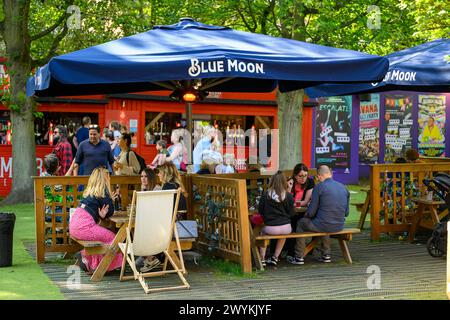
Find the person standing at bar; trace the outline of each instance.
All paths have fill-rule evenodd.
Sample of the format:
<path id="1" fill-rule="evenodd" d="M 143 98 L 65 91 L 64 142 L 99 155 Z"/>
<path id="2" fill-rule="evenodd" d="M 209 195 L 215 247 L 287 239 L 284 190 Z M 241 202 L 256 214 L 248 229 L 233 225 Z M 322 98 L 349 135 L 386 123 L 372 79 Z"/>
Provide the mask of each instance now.
<path id="1" fill-rule="evenodd" d="M 100 127 L 95 124 L 89 125 L 89 139 L 84 141 L 80 144 L 73 164 L 66 175 L 78 175 L 78 169 L 81 165 L 84 166 L 84 175 L 90 175 L 95 168 L 103 166 L 108 169 L 108 163 L 111 168 L 114 162 L 114 158 L 109 143 L 101 139 L 100 138 Z"/>
<path id="2" fill-rule="evenodd" d="M 57 173 L 58 176 L 64 176 L 71 166 L 73 157 L 72 152 L 72 148 L 70 144 L 67 139 L 68 132 L 66 128 L 61 125 L 57 125 L 54 131 L 54 141 L 56 144 L 53 150 L 59 161 L 60 167 Z"/>
<path id="3" fill-rule="evenodd" d="M 82 126 L 76 131 L 75 136 L 73 141 L 76 148 L 78 149 L 79 144 L 85 140 L 87 140 L 89 137 L 89 130 L 88 128 L 90 124 L 91 126 L 91 121 L 90 117 L 86 116 L 82 118 Z"/>

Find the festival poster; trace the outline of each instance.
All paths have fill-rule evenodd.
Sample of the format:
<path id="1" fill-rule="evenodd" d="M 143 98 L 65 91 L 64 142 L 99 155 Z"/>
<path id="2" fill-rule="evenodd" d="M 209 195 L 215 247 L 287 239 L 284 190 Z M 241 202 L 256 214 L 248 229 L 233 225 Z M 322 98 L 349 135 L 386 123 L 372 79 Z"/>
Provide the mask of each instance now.
<path id="1" fill-rule="evenodd" d="M 445 157 L 445 127 L 446 115 L 445 111 L 446 101 L 446 96 L 442 95 L 419 95 L 418 98 L 419 113 L 418 122 L 419 126 L 418 127 L 418 147 L 420 155 L 432 157 Z"/>
<path id="2" fill-rule="evenodd" d="M 333 169 L 343 169 L 345 173 L 349 173 L 350 166 L 351 136 L 352 96 L 344 96 L 342 97 L 319 98 L 319 107 L 316 114 L 316 130 L 315 153 L 315 162 L 316 168 L 322 165 L 327 165 Z"/>
<path id="3" fill-rule="evenodd" d="M 373 164 L 378 162 L 379 152 L 379 131 L 380 121 L 379 117 L 380 101 L 380 94 L 370 94 L 370 101 L 360 101 L 360 115 L 359 138 L 359 162 L 365 164 Z"/>
<path id="4" fill-rule="evenodd" d="M 399 157 L 405 157 L 405 151 L 412 147 L 412 138 L 411 136 L 413 123 L 412 114 L 412 110 L 413 100 L 411 95 L 390 94 L 392 95 L 385 95 L 385 163 L 393 163 Z"/>

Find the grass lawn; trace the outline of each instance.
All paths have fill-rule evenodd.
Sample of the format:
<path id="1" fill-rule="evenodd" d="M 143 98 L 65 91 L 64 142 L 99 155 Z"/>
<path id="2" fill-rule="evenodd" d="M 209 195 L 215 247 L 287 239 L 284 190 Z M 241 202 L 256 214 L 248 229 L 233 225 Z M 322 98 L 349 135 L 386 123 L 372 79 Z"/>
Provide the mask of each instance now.
<path id="1" fill-rule="evenodd" d="M 351 198 L 350 199 L 350 203 L 362 203 L 365 201 L 366 195 L 367 194 L 365 191 L 361 191 L 361 186 L 353 185 L 347 185 L 348 190 L 349 188 Z M 350 211 L 349 215 L 346 219 L 346 227 L 356 227 L 357 223 L 359 222 L 360 216 L 360 212 L 357 211 L 355 206 L 354 205 L 350 205 Z M 369 228 L 370 226 L 370 217 L 369 213 L 366 217 L 366 221 L 364 225 L 364 228 Z"/>
<path id="2" fill-rule="evenodd" d="M 56 285 L 52 283 L 39 266 L 26 250 L 23 244 L 23 240 L 35 241 L 35 223 L 34 206 L 30 204 L 23 205 L 5 206 L 0 208 L 0 212 L 14 212 L 16 216 L 16 220 L 14 229 L 13 258 L 13 266 L 0 268 L 0 300 L 26 299 L 29 300 L 35 299 L 44 300 L 55 300 L 64 298 Z"/>
<path id="3" fill-rule="evenodd" d="M 51 282 L 33 258 L 29 255 L 24 246 L 23 241 L 35 241 L 35 222 L 34 207 L 31 203 L 26 205 L 5 206 L 0 208 L 0 212 L 14 212 L 16 216 L 16 221 L 14 231 L 13 266 L 0 268 L 0 300 L 25 299 L 29 300 L 36 299 L 51 300 L 64 299 L 57 286 Z M 257 272 L 247 276 L 242 273 L 238 264 L 215 258 L 204 257 L 200 263 L 200 267 L 208 267 L 215 271 L 216 275 L 220 277 L 225 276 L 236 276 L 246 278 L 257 277 Z M 365 198 L 366 193 L 360 191 L 360 186 L 347 186 L 351 192 L 351 202 L 363 202 Z M 350 213 L 346 221 L 347 226 L 355 227 L 359 219 L 359 215 L 354 206 L 350 206 Z"/>

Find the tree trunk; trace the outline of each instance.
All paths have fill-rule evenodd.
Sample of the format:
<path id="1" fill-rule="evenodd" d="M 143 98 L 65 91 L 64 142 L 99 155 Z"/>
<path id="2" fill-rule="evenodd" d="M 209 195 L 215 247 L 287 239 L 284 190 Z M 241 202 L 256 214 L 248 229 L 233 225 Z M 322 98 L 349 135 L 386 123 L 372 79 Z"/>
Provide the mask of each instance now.
<path id="1" fill-rule="evenodd" d="M 11 111 L 12 135 L 12 187 L 11 191 L 7 197 L 1 204 L 30 203 L 34 201 L 34 195 L 33 182 L 30 176 L 35 176 L 37 171 L 36 158 L 36 152 L 34 134 L 34 124 L 33 107 L 31 99 L 25 95 L 25 85 L 29 68 L 13 63 L 12 68 L 15 72 L 11 77 L 11 95 L 12 97 L 11 104 L 17 106 L 20 110 L 16 110 L 14 106 Z"/>
<path id="2" fill-rule="evenodd" d="M 288 170 L 293 169 L 296 164 L 302 161 L 302 157 L 301 153 L 302 147 L 302 131 L 301 129 L 302 123 L 303 99 L 304 93 L 303 89 L 287 93 L 283 93 L 277 92 L 278 117 L 279 139 L 279 148 L 280 170 Z"/>
<path id="3" fill-rule="evenodd" d="M 6 199 L 2 201 L 2 205 L 6 204 L 27 203 L 33 202 L 34 196 L 32 176 L 36 175 L 37 170 L 34 131 L 33 103 L 26 95 L 26 81 L 30 71 L 31 62 L 30 51 L 30 38 L 28 32 L 28 26 L 29 0 L 16 1 L 10 0 L 4 0 L 3 7 L 5 16 L 3 33 L 3 37 L 6 45 L 8 62 L 11 64 L 10 81 L 10 96 L 9 107 L 11 111 L 12 135 L 12 187 L 11 191 Z"/>

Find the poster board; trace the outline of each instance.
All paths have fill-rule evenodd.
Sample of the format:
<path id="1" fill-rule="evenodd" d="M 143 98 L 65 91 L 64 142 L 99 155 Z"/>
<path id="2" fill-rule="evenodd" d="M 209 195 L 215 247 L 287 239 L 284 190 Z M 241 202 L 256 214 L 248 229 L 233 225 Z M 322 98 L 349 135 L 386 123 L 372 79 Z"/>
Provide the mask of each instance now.
<path id="1" fill-rule="evenodd" d="M 431 157 L 445 157 L 445 143 L 446 99 L 446 95 L 418 95 L 418 107 L 419 112 L 418 119 L 418 148 L 420 155 Z"/>
<path id="2" fill-rule="evenodd" d="M 397 158 L 401 157 L 405 157 L 405 151 L 412 147 L 412 128 L 413 124 L 412 111 L 413 100 L 411 95 L 395 94 L 387 94 L 385 97 L 385 115 L 384 119 L 385 135 L 385 163 L 394 163 Z"/>
<path id="3" fill-rule="evenodd" d="M 341 169 L 346 173 L 350 173 L 351 133 L 352 109 L 352 96 L 345 96 L 341 97 L 319 98 L 319 106 L 316 113 L 315 158 L 315 165 L 317 169 L 321 165 L 327 165 L 333 169 Z"/>
<path id="4" fill-rule="evenodd" d="M 360 103 L 359 148 L 359 163 L 364 164 L 373 164 L 378 163 L 379 153 L 379 145 L 380 109 L 380 94 L 370 94 L 370 101 L 361 101 Z"/>

